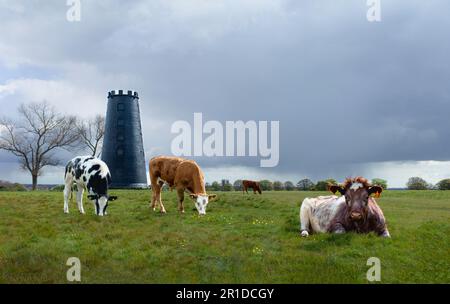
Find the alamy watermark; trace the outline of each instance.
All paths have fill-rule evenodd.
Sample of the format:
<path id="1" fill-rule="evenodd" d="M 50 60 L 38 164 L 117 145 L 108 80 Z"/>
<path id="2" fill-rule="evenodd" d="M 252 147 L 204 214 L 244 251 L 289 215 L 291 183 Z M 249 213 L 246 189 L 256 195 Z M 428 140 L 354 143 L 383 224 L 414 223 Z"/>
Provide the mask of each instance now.
<path id="1" fill-rule="evenodd" d="M 67 21 L 72 22 L 81 22 L 81 0 L 66 0 L 66 5 L 70 7 L 67 11 L 66 16 Z M 366 4 L 369 7 L 366 15 L 368 22 L 381 22 L 381 0 L 367 0 Z"/>
<path id="2" fill-rule="evenodd" d="M 367 261 L 366 265 L 369 266 L 371 266 L 368 270 L 366 274 L 366 277 L 369 282 L 381 281 L 381 262 L 379 258 L 375 257 L 370 257 Z"/>
<path id="3" fill-rule="evenodd" d="M 252 157 L 260 157 L 260 167 L 274 167 L 278 165 L 279 161 L 279 121 L 271 121 L 269 126 L 269 121 L 261 121 L 257 122 L 252 120 L 246 122 L 240 121 L 226 121 L 224 126 L 221 122 L 212 120 L 204 122 L 202 113 L 194 113 L 194 122 L 192 127 L 190 123 L 186 121 L 177 121 L 172 124 L 171 132 L 178 135 L 172 140 L 171 147 L 171 151 L 173 155 L 180 156 L 185 156 L 230 157 L 234 156 L 241 157 L 247 156 Z M 206 134 L 206 138 L 202 137 Z"/>
<path id="4" fill-rule="evenodd" d="M 66 16 L 67 21 L 72 22 L 80 22 L 81 20 L 81 0 L 67 0 L 66 5 L 70 7 L 69 8 L 67 11 Z"/>
<path id="5" fill-rule="evenodd" d="M 71 257 L 67 260 L 66 265 L 71 267 L 67 270 L 66 275 L 67 281 L 72 282 L 80 282 L 81 280 L 81 263 L 79 258 L 75 257 Z"/>
<path id="6" fill-rule="evenodd" d="M 381 0 L 367 0 L 367 6 L 369 6 L 369 8 L 367 12 L 367 20 L 370 22 L 381 22 Z"/>

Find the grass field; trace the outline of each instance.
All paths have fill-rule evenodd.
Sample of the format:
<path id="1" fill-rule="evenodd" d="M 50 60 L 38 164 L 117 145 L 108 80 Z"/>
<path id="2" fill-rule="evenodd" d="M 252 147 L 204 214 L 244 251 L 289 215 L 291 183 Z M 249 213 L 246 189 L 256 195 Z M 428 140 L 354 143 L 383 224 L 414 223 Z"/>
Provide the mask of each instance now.
<path id="1" fill-rule="evenodd" d="M 218 200 L 209 204 L 206 217 L 199 217 L 188 199 L 186 214 L 180 215 L 176 209 L 176 192 L 163 192 L 163 200 L 168 211 L 166 215 L 153 212 L 148 207 L 149 191 L 124 191 L 111 191 L 120 197 L 108 209 L 109 215 L 102 218 L 94 216 L 91 202 L 85 203 L 86 215 L 79 215 L 74 201 L 70 205 L 70 215 L 63 214 L 62 192 L 17 193 L 0 191 L 0 283 L 66 283 L 66 262 L 69 257 L 79 257 L 82 265 L 81 273 L 82 283 L 366 283 L 367 259 L 373 256 L 381 259 L 381 283 L 450 283 L 450 191 L 385 191 L 378 201 L 386 216 L 392 239 L 383 239 L 373 235 L 314 235 L 307 239 L 299 238 L 299 207 L 303 197 L 324 194 L 319 192 L 265 192 L 262 196 L 244 195 L 240 192 L 218 193 Z"/>

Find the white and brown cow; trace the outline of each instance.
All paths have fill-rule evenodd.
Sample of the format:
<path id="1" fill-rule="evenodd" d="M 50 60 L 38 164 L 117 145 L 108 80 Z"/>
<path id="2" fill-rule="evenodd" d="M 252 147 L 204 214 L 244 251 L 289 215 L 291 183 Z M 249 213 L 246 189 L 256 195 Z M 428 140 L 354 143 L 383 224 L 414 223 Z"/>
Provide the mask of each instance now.
<path id="1" fill-rule="evenodd" d="M 95 208 L 95 214 L 100 216 L 107 215 L 106 210 L 108 206 L 108 202 L 116 200 L 117 196 L 109 196 L 108 193 L 109 184 L 111 183 L 111 176 L 107 165 L 101 160 L 91 156 L 81 156 L 75 158 L 68 162 L 65 169 L 64 209 L 64 213 L 69 213 L 69 209 L 68 202 L 72 192 L 73 184 L 75 183 L 77 187 L 77 192 L 76 197 L 78 208 L 80 213 L 85 214 L 82 201 L 85 188 L 88 192 L 88 198 L 94 202 Z"/>
<path id="2" fill-rule="evenodd" d="M 300 209 L 301 236 L 308 236 L 310 232 L 324 232 L 343 233 L 352 231 L 359 233 L 365 233 L 374 232 L 380 236 L 386 237 L 390 237 L 386 224 L 385 218 L 382 211 L 371 194 L 375 194 L 378 198 L 383 190 L 380 186 L 371 186 L 366 178 L 360 177 L 355 178 L 348 178 L 343 185 L 332 185 L 329 188 L 332 193 L 340 192 L 343 196 L 321 196 L 314 198 L 305 198 Z"/>
<path id="3" fill-rule="evenodd" d="M 149 167 L 152 191 L 151 206 L 156 211 L 156 204 L 159 204 L 161 213 L 167 213 L 161 199 L 161 189 L 165 182 L 170 186 L 171 189 L 176 189 L 178 195 L 179 203 L 178 208 L 180 212 L 184 213 L 184 192 L 187 191 L 190 193 L 190 197 L 195 201 L 195 206 L 201 216 L 202 215 L 206 214 L 206 208 L 211 199 L 217 197 L 214 194 L 210 195 L 207 194 L 205 188 L 204 175 L 202 171 L 195 161 L 183 159 L 183 158 L 164 156 L 159 156 L 150 160 Z"/>

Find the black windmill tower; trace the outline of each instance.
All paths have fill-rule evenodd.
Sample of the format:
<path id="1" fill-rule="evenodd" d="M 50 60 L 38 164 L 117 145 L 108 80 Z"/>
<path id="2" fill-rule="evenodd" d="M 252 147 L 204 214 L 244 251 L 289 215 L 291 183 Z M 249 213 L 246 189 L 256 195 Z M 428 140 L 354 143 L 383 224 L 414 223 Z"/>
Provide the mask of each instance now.
<path id="1" fill-rule="evenodd" d="M 115 90 L 108 93 L 108 101 L 105 128 L 105 132 L 101 158 L 108 166 L 110 170 L 112 178 L 112 183 L 111 188 L 123 188 L 127 189 L 134 188 L 147 188 L 146 165 L 143 144 L 138 93 L 133 91 Z"/>

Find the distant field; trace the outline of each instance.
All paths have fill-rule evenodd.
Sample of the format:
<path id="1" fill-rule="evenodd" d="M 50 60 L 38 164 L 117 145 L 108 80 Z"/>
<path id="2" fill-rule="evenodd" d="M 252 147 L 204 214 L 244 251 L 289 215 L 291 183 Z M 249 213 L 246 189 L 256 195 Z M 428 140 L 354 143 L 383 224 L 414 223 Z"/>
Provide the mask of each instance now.
<path id="1" fill-rule="evenodd" d="M 198 217 L 189 198 L 184 216 L 177 212 L 175 192 L 164 192 L 163 197 L 168 214 L 162 215 L 149 210 L 149 191 L 111 191 L 120 198 L 109 206 L 109 215 L 103 218 L 95 216 L 91 202 L 85 203 L 86 215 L 79 215 L 74 201 L 70 205 L 70 215 L 63 214 L 62 192 L 15 193 L 0 191 L 0 283 L 66 283 L 66 262 L 69 257 L 78 257 L 82 264 L 82 283 L 366 283 L 367 259 L 373 256 L 381 259 L 381 283 L 450 283 L 450 191 L 385 191 L 378 201 L 386 216 L 392 239 L 383 239 L 373 235 L 314 235 L 307 239 L 299 238 L 299 207 L 303 197 L 324 194 L 319 192 L 265 192 L 262 196 L 244 195 L 240 192 L 218 193 L 218 200 L 209 204 L 206 217 Z"/>

